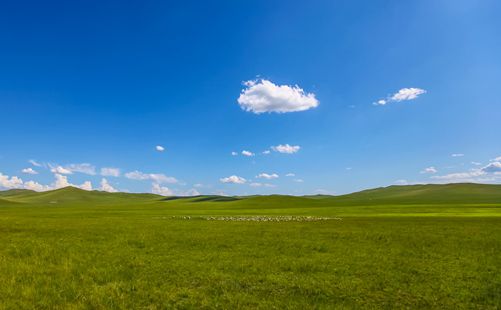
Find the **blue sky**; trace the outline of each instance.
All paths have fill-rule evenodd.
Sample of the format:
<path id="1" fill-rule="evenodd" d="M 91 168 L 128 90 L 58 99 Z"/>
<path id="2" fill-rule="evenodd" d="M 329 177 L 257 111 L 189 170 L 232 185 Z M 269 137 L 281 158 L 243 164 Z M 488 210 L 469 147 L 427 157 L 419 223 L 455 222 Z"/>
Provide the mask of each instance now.
<path id="1" fill-rule="evenodd" d="M 21 1 L 5 3 L 0 13 L 0 97 L 2 142 L 0 146 L 0 187 L 46 190 L 72 184 L 85 188 L 182 195 L 201 193 L 250 194 L 284 193 L 289 194 L 342 193 L 391 184 L 467 182 L 501 183 L 501 98 L 501 36 L 500 1 L 333 1 L 214 1 L 203 3 L 192 1 Z"/>

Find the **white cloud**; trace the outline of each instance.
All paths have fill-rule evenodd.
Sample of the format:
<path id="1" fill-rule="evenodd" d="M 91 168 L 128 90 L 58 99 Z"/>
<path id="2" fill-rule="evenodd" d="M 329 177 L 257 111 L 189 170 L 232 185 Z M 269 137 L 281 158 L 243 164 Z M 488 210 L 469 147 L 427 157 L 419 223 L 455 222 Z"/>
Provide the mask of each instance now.
<path id="1" fill-rule="evenodd" d="M 248 184 L 252 187 L 276 187 L 276 185 L 267 183 L 252 182 L 252 183 Z"/>
<path id="2" fill-rule="evenodd" d="M 318 106 L 319 102 L 313 93 L 305 93 L 303 89 L 298 86 L 276 85 L 272 82 L 267 80 L 262 79 L 260 80 L 248 81 L 243 84 L 247 87 L 241 91 L 241 93 L 237 101 L 243 110 L 257 114 L 268 112 L 284 113 L 291 112 L 304 111 Z"/>
<path id="3" fill-rule="evenodd" d="M 437 173 L 437 169 L 435 167 L 431 166 L 432 167 L 428 167 L 421 171 L 420 173 L 424 174 L 427 173 L 432 174 Z"/>
<path id="4" fill-rule="evenodd" d="M 293 173 L 288 173 L 284 176 L 289 177 L 293 177 L 296 175 Z"/>
<path id="5" fill-rule="evenodd" d="M 492 182 L 501 179 L 501 162 L 496 161 L 491 163 L 481 168 L 476 168 L 469 171 L 452 173 L 444 175 L 432 176 L 431 178 L 436 180 L 448 182 Z"/>
<path id="6" fill-rule="evenodd" d="M 231 176 L 223 178 L 220 179 L 220 182 L 223 183 L 241 184 L 243 184 L 247 182 L 247 181 L 245 178 L 234 175 Z"/>
<path id="7" fill-rule="evenodd" d="M 161 185 L 157 183 L 153 183 L 152 186 L 152 193 L 164 196 L 172 196 L 174 195 L 173 191 L 166 187 L 162 187 Z"/>
<path id="8" fill-rule="evenodd" d="M 475 182 L 488 181 L 484 178 L 477 179 L 485 175 L 482 171 L 476 170 L 475 171 L 454 173 L 443 175 L 437 176 L 433 176 L 430 178 L 442 181 L 453 182 Z"/>
<path id="9" fill-rule="evenodd" d="M 0 188 L 13 189 L 26 189 L 38 191 L 43 191 L 51 189 L 50 187 L 42 185 L 36 182 L 32 181 L 25 182 L 20 178 L 16 176 L 14 176 L 10 177 L 1 173 L 0 174 Z"/>
<path id="10" fill-rule="evenodd" d="M 42 167 L 42 164 L 41 164 L 36 161 L 31 159 L 32 160 L 27 161 L 34 166 L 38 167 Z"/>
<path id="11" fill-rule="evenodd" d="M 471 164 L 476 166 L 483 165 L 479 162 L 472 161 Z M 500 159 L 501 161 L 501 156 Z"/>
<path id="12" fill-rule="evenodd" d="M 268 155 L 272 152 L 270 150 L 266 150 L 262 152 L 262 154 L 267 155 Z"/>
<path id="13" fill-rule="evenodd" d="M 55 174 L 72 174 L 72 171 L 68 169 L 61 166 L 51 166 L 51 170 L 50 171 Z"/>
<path id="14" fill-rule="evenodd" d="M 294 181 L 299 183 L 303 183 L 305 181 L 302 179 L 294 179 Z"/>
<path id="15" fill-rule="evenodd" d="M 51 185 L 43 185 L 33 181 L 29 181 L 25 182 L 20 178 L 16 176 L 9 177 L 0 173 L 0 188 L 14 189 L 14 188 L 34 190 L 37 191 L 44 191 L 62 188 L 64 187 L 71 186 L 79 188 L 86 190 L 92 190 L 92 185 L 90 181 L 87 181 L 80 185 L 71 184 L 68 180 L 67 176 L 59 174 L 54 174 L 55 180 Z"/>
<path id="16" fill-rule="evenodd" d="M 66 174 L 81 173 L 91 175 L 95 175 L 96 173 L 96 169 L 93 165 L 86 163 L 82 163 L 80 164 L 71 164 L 63 166 L 58 165 L 56 166 L 49 165 L 50 169 L 51 172 L 55 174 Z"/>
<path id="17" fill-rule="evenodd" d="M 490 163 L 489 164 L 480 170 L 486 173 L 496 173 L 501 172 L 501 161 L 498 161 Z"/>
<path id="18" fill-rule="evenodd" d="M 317 189 L 313 192 L 316 194 L 325 195 L 334 195 L 335 193 L 335 192 L 323 189 Z"/>
<path id="19" fill-rule="evenodd" d="M 415 99 L 420 95 L 425 93 L 427 92 L 423 89 L 417 88 L 405 88 L 401 89 L 390 98 L 393 101 L 398 101 L 396 102 L 407 100 L 411 100 Z"/>
<path id="20" fill-rule="evenodd" d="M 111 192 L 117 192 L 117 189 L 114 188 L 107 180 L 108 179 L 102 178 L 101 182 L 100 183 L 100 188 L 98 188 L 102 191 Z"/>
<path id="21" fill-rule="evenodd" d="M 92 183 L 90 181 L 86 181 L 81 185 L 78 187 L 84 190 L 91 191 L 92 189 Z"/>
<path id="22" fill-rule="evenodd" d="M 279 178 L 279 175 L 275 173 L 270 174 L 264 173 L 260 173 L 260 174 L 256 176 L 256 178 L 273 179 Z"/>
<path id="23" fill-rule="evenodd" d="M 231 154 L 233 156 L 238 156 L 238 153 L 234 151 L 232 151 Z"/>
<path id="24" fill-rule="evenodd" d="M 155 147 L 156 151 L 162 152 L 166 149 L 162 146 L 158 145 Z"/>
<path id="25" fill-rule="evenodd" d="M 284 144 L 286 145 L 281 145 L 273 146 L 270 148 L 276 152 L 282 153 L 291 154 L 295 153 L 299 151 L 301 147 L 299 146 L 292 146 L 288 144 Z"/>
<path id="26" fill-rule="evenodd" d="M 103 168 L 101 168 L 101 173 L 99 173 L 103 176 L 108 176 L 119 177 L 120 175 L 120 170 L 119 168 L 105 167 Z"/>
<path id="27" fill-rule="evenodd" d="M 198 196 L 202 194 L 197 190 L 192 188 L 186 191 L 182 191 L 177 193 L 178 196 Z"/>
<path id="28" fill-rule="evenodd" d="M 68 182 L 68 178 L 67 177 L 60 174 L 55 174 L 54 177 L 55 177 L 55 181 L 53 184 L 54 189 L 66 187 L 72 185 Z"/>
<path id="29" fill-rule="evenodd" d="M 10 177 L 7 175 L 3 175 L 1 172 L 0 175 L 0 187 L 3 188 L 11 189 L 18 188 L 22 188 L 23 182 L 19 177 L 15 176 Z"/>
<path id="30" fill-rule="evenodd" d="M 152 193 L 164 196 L 198 196 L 202 194 L 195 189 L 189 189 L 185 191 L 176 191 L 172 190 L 167 187 L 164 187 L 157 183 L 152 183 L 152 189 L 151 191 Z"/>
<path id="31" fill-rule="evenodd" d="M 410 183 L 406 180 L 402 179 L 398 180 L 397 180 L 393 183 L 396 185 L 407 185 Z"/>
<path id="32" fill-rule="evenodd" d="M 82 163 L 78 164 L 74 164 L 66 165 L 64 168 L 72 172 L 79 173 L 87 174 L 90 175 L 95 175 L 96 173 L 95 169 L 96 170 L 94 166 L 88 163 Z"/>
<path id="33" fill-rule="evenodd" d="M 451 154 L 452 157 L 462 157 L 465 155 L 461 153 L 454 153 L 456 154 Z"/>
<path id="34" fill-rule="evenodd" d="M 57 189 L 66 187 L 70 186 L 75 187 L 86 190 L 92 190 L 92 185 L 90 181 L 86 181 L 82 184 L 80 185 L 76 185 L 69 182 L 67 176 L 59 174 L 55 173 L 57 174 L 54 174 L 55 180 L 50 189 Z"/>
<path id="35" fill-rule="evenodd" d="M 26 189 L 31 190 L 39 192 L 50 190 L 51 188 L 50 186 L 39 184 L 38 182 L 32 181 L 27 181 L 29 182 L 25 182 L 23 186 Z"/>
<path id="36" fill-rule="evenodd" d="M 33 169 L 31 167 L 29 168 L 22 169 L 22 173 L 34 175 L 38 174 L 38 172 Z"/>
<path id="37" fill-rule="evenodd" d="M 135 170 L 137 171 L 130 172 L 125 174 L 125 177 L 129 179 L 136 180 L 149 180 L 154 181 L 154 182 L 159 184 L 166 183 L 177 183 L 178 181 L 176 178 L 164 175 L 165 174 L 148 174 Z"/>
<path id="38" fill-rule="evenodd" d="M 254 156 L 255 154 L 249 151 L 245 150 L 244 150 L 240 153 L 243 155 L 249 157 Z"/>
<path id="39" fill-rule="evenodd" d="M 385 99 L 381 99 L 374 103 L 374 105 L 385 105 L 392 102 L 398 102 L 402 101 L 413 100 L 417 98 L 421 95 L 426 93 L 427 92 L 423 89 L 417 88 L 403 88 L 398 91 L 399 92 L 392 94 L 394 95 L 389 96 Z"/>

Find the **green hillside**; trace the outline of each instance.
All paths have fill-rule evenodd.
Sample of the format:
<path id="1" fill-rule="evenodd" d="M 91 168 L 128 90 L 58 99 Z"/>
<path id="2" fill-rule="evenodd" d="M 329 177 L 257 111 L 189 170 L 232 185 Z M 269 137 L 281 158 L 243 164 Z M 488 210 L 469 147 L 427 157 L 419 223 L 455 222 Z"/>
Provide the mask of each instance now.
<path id="1" fill-rule="evenodd" d="M 333 199 L 339 204 L 362 204 L 366 205 L 381 204 L 452 204 L 501 203 L 501 185 L 462 183 L 458 184 L 439 184 L 392 186 L 367 190 L 346 195 L 334 197 L 324 198 L 325 199 Z"/>
<path id="2" fill-rule="evenodd" d="M 111 193 L 99 191 L 87 191 L 72 187 L 68 187 L 46 192 L 37 192 L 19 189 L 0 191 L 0 196 L 4 202 L 6 200 L 14 202 L 34 204 L 90 204 L 129 204 L 150 202 L 181 203 L 231 203 L 235 208 L 256 207 L 268 207 L 272 205 L 278 207 L 287 207 L 294 204 L 299 205 L 324 206 L 328 204 L 333 206 L 356 205 L 432 204 L 501 204 L 501 185 L 462 183 L 464 184 L 451 184 L 439 185 L 433 184 L 419 185 L 392 186 L 381 188 L 377 188 L 339 196 L 320 195 L 308 196 L 289 196 L 279 195 L 236 197 L 217 196 L 213 195 L 186 197 L 164 197 L 153 194 L 121 193 Z"/>
<path id="3" fill-rule="evenodd" d="M 115 193 L 112 193 L 100 191 L 88 191 L 72 187 L 67 187 L 59 189 L 43 192 L 37 192 L 25 190 L 11 190 L 3 192 L 0 197 L 8 198 L 11 201 L 28 204 L 38 204 L 42 205 L 51 204 L 96 204 L 103 205 L 130 204 L 160 200 L 162 196 L 151 194 Z"/>

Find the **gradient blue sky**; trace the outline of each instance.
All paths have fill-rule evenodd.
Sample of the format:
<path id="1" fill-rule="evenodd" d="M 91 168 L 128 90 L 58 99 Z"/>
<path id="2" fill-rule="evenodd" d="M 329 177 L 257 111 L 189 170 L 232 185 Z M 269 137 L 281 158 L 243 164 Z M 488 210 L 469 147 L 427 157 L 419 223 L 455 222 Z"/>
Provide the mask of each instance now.
<path id="1" fill-rule="evenodd" d="M 52 188 L 65 182 L 78 185 L 90 180 L 94 189 L 100 189 L 104 177 L 109 186 L 119 190 L 181 194 L 200 193 L 253 194 L 286 193 L 291 194 L 342 193 L 397 183 L 471 181 L 501 183 L 501 101 L 499 92 L 501 85 L 501 2 L 492 0 L 354 1 L 84 1 L 20 1 L 4 2 L 0 13 L 0 104 L 1 110 L 0 187 L 30 187 L 35 183 Z M 242 82 L 260 79 L 270 81 L 276 85 L 296 85 L 317 98 L 319 106 L 301 112 L 256 114 L 242 109 L 237 100 L 246 87 Z M 374 105 L 378 100 L 390 97 L 401 89 L 414 87 L 427 91 L 414 99 L 389 102 L 385 105 Z M 301 147 L 297 153 L 289 154 L 272 151 L 267 155 L 261 153 L 282 143 Z M 222 183 L 222 179 L 233 175 L 247 179 L 244 184 Z M 120 176 L 100 176 L 103 167 L 119 168 Z M 256 178 L 260 173 L 277 174 L 275 179 Z M 81 163 L 87 163 L 87 174 L 76 171 Z M 242 156 L 242 150 L 253 152 L 255 156 Z M 39 174 L 22 173 L 30 167 Z M 166 148 L 162 153 L 155 149 L 157 144 Z M 35 160 L 41 166 L 33 166 L 28 160 Z"/>

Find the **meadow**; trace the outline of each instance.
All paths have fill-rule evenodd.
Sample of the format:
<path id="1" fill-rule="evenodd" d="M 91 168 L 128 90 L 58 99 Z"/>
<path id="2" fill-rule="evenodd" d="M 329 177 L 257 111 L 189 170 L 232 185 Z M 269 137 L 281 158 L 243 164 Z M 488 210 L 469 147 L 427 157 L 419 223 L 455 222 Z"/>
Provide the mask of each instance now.
<path id="1" fill-rule="evenodd" d="M 271 196 L 237 197 L 206 196 L 185 198 L 138 194 L 90 192 L 69 188 L 43 193 L 20 191 L 0 192 L 0 309 L 213 309 L 302 309 L 306 308 L 329 309 L 392 308 L 427 309 L 499 309 L 501 305 L 501 186 L 458 184 L 443 186 L 404 186 L 384 188 L 342 196 Z M 291 218 L 298 220 L 260 221 L 234 220 L 238 218 Z M 323 220 L 306 221 L 307 216 Z"/>

